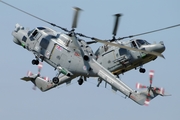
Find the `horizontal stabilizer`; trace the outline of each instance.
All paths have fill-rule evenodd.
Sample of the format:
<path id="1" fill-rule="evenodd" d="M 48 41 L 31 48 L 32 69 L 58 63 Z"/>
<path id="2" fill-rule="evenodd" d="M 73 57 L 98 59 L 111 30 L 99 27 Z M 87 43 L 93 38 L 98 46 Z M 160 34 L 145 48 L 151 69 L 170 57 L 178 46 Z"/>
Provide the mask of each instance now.
<path id="1" fill-rule="evenodd" d="M 42 91 L 43 91 L 43 92 L 53 88 L 64 83 L 69 84 L 71 83 L 71 80 L 75 78 L 76 77 L 78 76 L 73 76 L 69 77 L 65 75 L 59 77 L 59 82 L 58 84 L 54 84 L 51 79 L 50 81 L 48 77 L 41 77 L 37 74 L 36 76 L 35 74 L 33 75 L 31 74 L 30 76 L 21 78 L 21 80 L 28 81 L 26 82 L 30 81 L 37 87 Z"/>
<path id="2" fill-rule="evenodd" d="M 27 81 L 27 82 L 32 80 L 34 78 L 28 77 L 24 77 L 20 79 L 26 81 Z"/>

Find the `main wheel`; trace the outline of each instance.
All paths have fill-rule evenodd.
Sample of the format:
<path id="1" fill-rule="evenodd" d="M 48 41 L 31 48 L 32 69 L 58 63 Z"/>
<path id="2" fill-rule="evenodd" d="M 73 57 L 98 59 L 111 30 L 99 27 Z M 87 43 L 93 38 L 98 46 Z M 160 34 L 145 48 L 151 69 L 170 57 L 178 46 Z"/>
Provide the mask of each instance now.
<path id="1" fill-rule="evenodd" d="M 38 65 L 39 63 L 39 61 L 34 59 L 32 61 L 33 66 L 34 65 Z"/>
<path id="2" fill-rule="evenodd" d="M 59 82 L 59 78 L 58 77 L 54 77 L 52 80 L 54 84 L 58 84 Z"/>
<path id="3" fill-rule="evenodd" d="M 143 68 L 140 68 L 139 71 L 141 73 L 145 73 L 147 71 Z"/>
<path id="4" fill-rule="evenodd" d="M 79 79 L 78 82 L 79 85 L 82 85 L 84 81 L 82 80 L 84 79 Z"/>

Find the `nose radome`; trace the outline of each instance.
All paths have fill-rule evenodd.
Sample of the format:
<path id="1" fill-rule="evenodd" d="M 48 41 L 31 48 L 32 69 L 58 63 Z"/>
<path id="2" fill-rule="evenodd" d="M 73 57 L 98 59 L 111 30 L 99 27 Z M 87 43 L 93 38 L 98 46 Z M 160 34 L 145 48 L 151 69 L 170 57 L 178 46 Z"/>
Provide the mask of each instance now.
<path id="1" fill-rule="evenodd" d="M 157 44 L 154 51 L 161 53 L 165 51 L 165 46 L 163 42 L 162 41 L 158 44 Z"/>
<path id="2" fill-rule="evenodd" d="M 152 51 L 156 52 L 161 53 L 165 51 L 165 46 L 163 42 L 161 41 L 160 43 L 152 44 L 144 46 L 145 50 L 148 51 Z"/>
<path id="3" fill-rule="evenodd" d="M 17 39 L 14 37 L 13 40 L 13 42 L 19 45 L 21 45 L 21 42 Z"/>
<path id="4" fill-rule="evenodd" d="M 24 37 L 27 32 L 23 29 L 25 28 L 17 23 L 15 26 L 15 28 L 13 32 L 12 33 L 12 34 L 14 38 L 13 37 L 13 42 L 19 45 L 22 45 L 22 41 L 23 35 Z"/>
<path id="5" fill-rule="evenodd" d="M 15 26 L 15 27 L 14 31 L 17 32 L 21 29 L 22 30 L 24 30 L 24 27 L 17 23 Z"/>

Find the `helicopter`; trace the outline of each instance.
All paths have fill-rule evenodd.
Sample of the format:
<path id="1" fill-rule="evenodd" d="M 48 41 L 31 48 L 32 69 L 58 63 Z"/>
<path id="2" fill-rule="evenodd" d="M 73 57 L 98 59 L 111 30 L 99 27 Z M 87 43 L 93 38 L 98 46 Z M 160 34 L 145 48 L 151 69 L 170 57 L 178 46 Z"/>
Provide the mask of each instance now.
<path id="1" fill-rule="evenodd" d="M 38 19 L 55 27 L 62 29 L 66 33 L 60 33 L 50 28 L 46 27 L 38 27 L 31 30 L 24 29 L 24 27 L 18 24 L 15 25 L 15 29 L 12 33 L 14 43 L 21 46 L 31 52 L 35 55 L 35 59 L 31 60 L 33 65 L 38 65 L 38 73 L 34 74 L 29 71 L 27 76 L 20 79 L 27 81 L 30 81 L 34 83 L 34 85 L 44 92 L 64 83 L 69 84 L 75 77 L 80 77 L 78 81 L 79 85 L 81 85 L 90 77 L 98 77 L 98 87 L 103 80 L 110 85 L 114 91 L 119 91 L 140 105 L 148 105 L 150 100 L 154 98 L 158 95 L 165 96 L 169 95 L 165 93 L 163 88 L 152 87 L 152 80 L 154 73 L 153 71 L 150 71 L 150 86 L 146 87 L 140 84 L 137 84 L 137 88 L 147 88 L 146 90 L 139 92 L 130 88 L 129 86 L 124 83 L 119 79 L 118 75 L 135 68 L 140 67 L 140 72 L 144 73 L 145 69 L 141 67 L 144 64 L 156 59 L 158 56 L 163 58 L 165 57 L 161 54 L 165 49 L 164 43 L 162 42 L 155 44 L 150 44 L 145 40 L 139 39 L 135 39 L 125 42 L 119 41 L 123 39 L 150 33 L 174 27 L 176 26 L 173 26 L 144 33 L 125 37 L 116 39 L 115 37 L 116 35 L 119 18 L 122 14 L 116 14 L 115 24 L 113 32 L 114 37 L 110 40 L 101 40 L 97 38 L 84 35 L 80 33 L 75 32 L 75 28 L 77 27 L 78 16 L 81 9 L 77 7 L 74 8 L 74 17 L 72 25 L 72 31 L 45 20 L 26 12 L 7 3 L 1 0 L 1 2 L 11 7 L 29 15 Z M 42 62 L 46 62 L 59 72 L 51 81 L 46 76 L 45 78 L 40 76 L 40 72 L 42 68 Z M 96 42 L 100 42 L 104 44 L 103 46 L 99 47 L 95 54 L 89 45 Z M 94 41 L 87 42 L 80 38 L 81 37 L 89 38 Z"/>

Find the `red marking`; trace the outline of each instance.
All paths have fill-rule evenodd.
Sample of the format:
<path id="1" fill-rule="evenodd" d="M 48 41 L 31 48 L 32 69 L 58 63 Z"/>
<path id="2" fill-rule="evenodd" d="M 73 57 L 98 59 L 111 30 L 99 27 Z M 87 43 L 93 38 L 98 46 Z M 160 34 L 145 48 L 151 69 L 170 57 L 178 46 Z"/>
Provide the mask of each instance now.
<path id="1" fill-rule="evenodd" d="M 135 97 L 131 95 L 130 94 L 130 98 L 134 100 L 135 100 Z"/>
<path id="2" fill-rule="evenodd" d="M 38 65 L 38 68 L 41 69 L 43 65 L 42 65 L 41 61 Z"/>
<path id="3" fill-rule="evenodd" d="M 139 88 L 139 83 L 136 83 L 136 88 Z"/>
<path id="4" fill-rule="evenodd" d="M 57 45 L 56 48 L 57 49 L 61 51 L 62 50 L 61 46 Z"/>
<path id="5" fill-rule="evenodd" d="M 53 85 L 52 84 L 48 84 L 47 87 L 47 88 L 51 88 Z"/>
<path id="6" fill-rule="evenodd" d="M 148 106 L 150 101 L 148 98 L 147 98 L 144 103 L 145 106 Z"/>
<path id="7" fill-rule="evenodd" d="M 81 55 L 77 52 L 75 52 L 74 54 L 75 56 L 79 56 Z"/>

